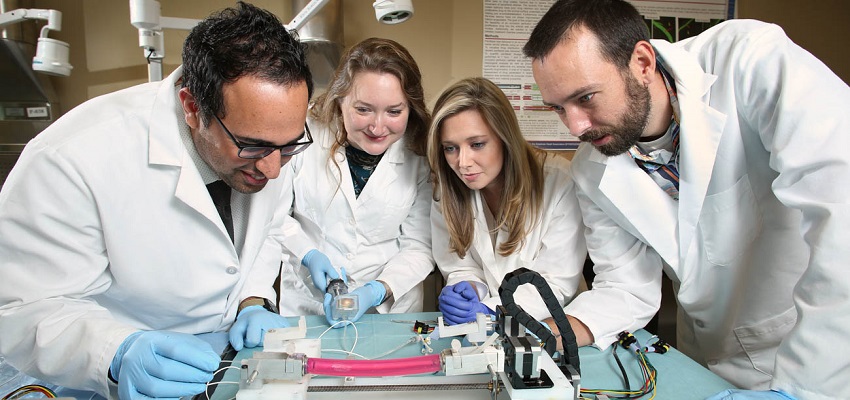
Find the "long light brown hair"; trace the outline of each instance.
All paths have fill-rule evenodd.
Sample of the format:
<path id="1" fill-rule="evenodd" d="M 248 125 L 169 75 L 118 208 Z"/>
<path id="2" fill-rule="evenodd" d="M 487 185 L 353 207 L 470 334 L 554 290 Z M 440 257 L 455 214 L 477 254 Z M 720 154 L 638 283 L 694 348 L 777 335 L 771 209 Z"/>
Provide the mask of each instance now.
<path id="1" fill-rule="evenodd" d="M 368 38 L 350 48 L 342 57 L 341 63 L 337 68 L 327 91 L 317 97 L 311 110 L 311 116 L 317 121 L 329 127 L 335 133 L 335 141 L 331 147 L 330 158 L 336 165 L 336 160 L 333 156 L 339 148 L 348 145 L 347 133 L 344 127 L 341 104 L 343 100 L 351 91 L 355 75 L 364 72 L 386 73 L 397 77 L 406 98 L 410 109 L 405 136 L 407 148 L 415 154 L 425 156 L 427 129 L 431 118 L 425 103 L 420 71 L 417 64 L 406 48 L 393 40 L 380 38 Z"/>
<path id="2" fill-rule="evenodd" d="M 463 259 L 474 238 L 473 190 L 468 188 L 450 167 L 446 159 L 442 144 L 441 133 L 443 121 L 466 110 L 475 110 L 480 114 L 489 127 L 503 143 L 503 162 L 502 173 L 504 177 L 503 196 L 500 200 L 495 230 L 507 229 L 509 238 L 498 246 L 499 255 L 506 256 L 512 254 L 523 246 L 526 235 L 539 221 L 543 198 L 544 180 L 543 164 L 546 158 L 546 153 L 530 145 L 522 134 L 513 108 L 501 89 L 489 80 L 478 77 L 461 80 L 444 91 L 437 100 L 433 113 L 433 121 L 428 132 L 427 155 L 431 170 L 431 178 L 434 186 L 433 197 L 440 205 L 450 236 L 450 249 Z"/>

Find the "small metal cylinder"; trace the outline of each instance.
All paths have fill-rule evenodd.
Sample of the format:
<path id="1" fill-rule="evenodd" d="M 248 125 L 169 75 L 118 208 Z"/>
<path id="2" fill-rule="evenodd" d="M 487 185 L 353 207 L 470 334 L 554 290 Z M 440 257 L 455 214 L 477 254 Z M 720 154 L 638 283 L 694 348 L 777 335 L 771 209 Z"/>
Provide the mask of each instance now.
<path id="1" fill-rule="evenodd" d="M 335 298 L 340 295 L 348 293 L 348 288 L 345 282 L 341 279 L 331 279 L 327 287 L 326 292 L 331 294 Z"/>

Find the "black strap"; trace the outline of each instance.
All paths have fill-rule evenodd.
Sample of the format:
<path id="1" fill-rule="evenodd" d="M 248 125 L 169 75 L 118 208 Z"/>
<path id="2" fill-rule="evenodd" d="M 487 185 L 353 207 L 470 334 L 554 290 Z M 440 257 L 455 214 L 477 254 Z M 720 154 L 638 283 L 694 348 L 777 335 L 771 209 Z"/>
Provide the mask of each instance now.
<path id="1" fill-rule="evenodd" d="M 564 353 L 557 364 L 561 366 L 567 364 L 573 366 L 577 372 L 581 372 L 576 337 L 561 306 L 545 279 L 536 272 L 525 268 L 520 268 L 512 272 L 506 274 L 499 289 L 499 293 L 502 304 L 507 311 L 509 315 L 544 342 L 544 349 L 552 356 L 556 350 L 556 338 L 548 329 L 526 312 L 514 300 L 514 291 L 523 284 L 530 283 L 535 287 L 549 310 L 560 333 Z"/>
<path id="2" fill-rule="evenodd" d="M 234 241 L 234 235 L 233 220 L 230 203 L 231 189 L 223 180 L 218 180 L 206 185 L 210 195 L 213 201 L 230 238 L 233 243 Z"/>

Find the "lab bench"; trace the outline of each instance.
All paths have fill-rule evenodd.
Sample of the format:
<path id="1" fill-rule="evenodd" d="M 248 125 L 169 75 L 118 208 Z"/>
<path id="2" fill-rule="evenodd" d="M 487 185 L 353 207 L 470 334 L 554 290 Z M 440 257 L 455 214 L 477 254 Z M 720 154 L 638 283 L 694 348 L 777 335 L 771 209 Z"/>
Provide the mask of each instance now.
<path id="1" fill-rule="evenodd" d="M 306 338 L 321 338 L 322 358 L 354 358 L 346 352 L 356 353 L 356 358 L 385 359 L 420 356 L 426 348 L 413 330 L 416 320 L 433 326 L 440 313 L 366 314 L 356 324 L 356 330 L 352 327 L 330 329 L 324 316 L 306 316 Z M 671 348 L 665 354 L 651 353 L 645 355 L 657 371 L 654 399 L 703 399 L 722 390 L 735 387 L 675 349 Z M 487 382 L 486 373 L 480 376 L 463 379 L 438 375 L 421 377 L 416 381 L 406 381 L 401 378 L 357 378 L 346 380 L 336 377 L 313 377 L 309 386 L 329 387 L 346 385 L 351 391 L 308 392 L 307 399 L 338 399 L 342 396 L 348 400 L 382 398 L 429 399 L 489 399 L 491 394 L 484 389 L 442 391 L 426 390 L 419 392 L 388 392 L 360 391 L 357 386 L 372 386 L 426 381 L 435 386 L 459 382 Z M 603 350 L 592 347 L 579 348 L 581 388 L 625 390 L 623 376 L 612 353 L 613 347 Z M 617 354 L 628 375 L 631 388 L 640 387 L 644 379 L 636 355 L 621 347 Z M 211 400 L 228 400 L 236 396 L 239 386 L 232 383 L 220 383 L 212 394 Z M 452 338 L 434 338 L 429 344 L 434 354 L 451 347 Z M 238 351 L 231 365 L 238 367 L 243 359 L 250 358 L 255 351 L 262 351 L 262 347 Z M 239 369 L 233 368 L 225 371 L 222 382 L 238 382 L 241 378 Z M 633 333 L 641 344 L 650 343 L 653 335 L 643 330 Z M 297 324 L 297 318 L 290 318 L 292 324 Z M 652 398 L 652 392 L 641 398 Z M 498 398 L 508 398 L 503 392 Z"/>

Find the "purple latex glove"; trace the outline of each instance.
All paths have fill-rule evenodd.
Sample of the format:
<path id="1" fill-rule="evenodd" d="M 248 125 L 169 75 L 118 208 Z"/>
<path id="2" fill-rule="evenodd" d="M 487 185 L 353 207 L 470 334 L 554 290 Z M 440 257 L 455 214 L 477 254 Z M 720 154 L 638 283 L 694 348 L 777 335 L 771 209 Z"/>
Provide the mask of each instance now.
<path id="1" fill-rule="evenodd" d="M 476 313 L 492 314 L 496 313 L 480 301 L 476 292 L 469 282 L 463 281 L 454 285 L 450 285 L 443 288 L 438 300 L 439 308 L 443 315 L 445 321 L 450 325 L 476 321 Z"/>

